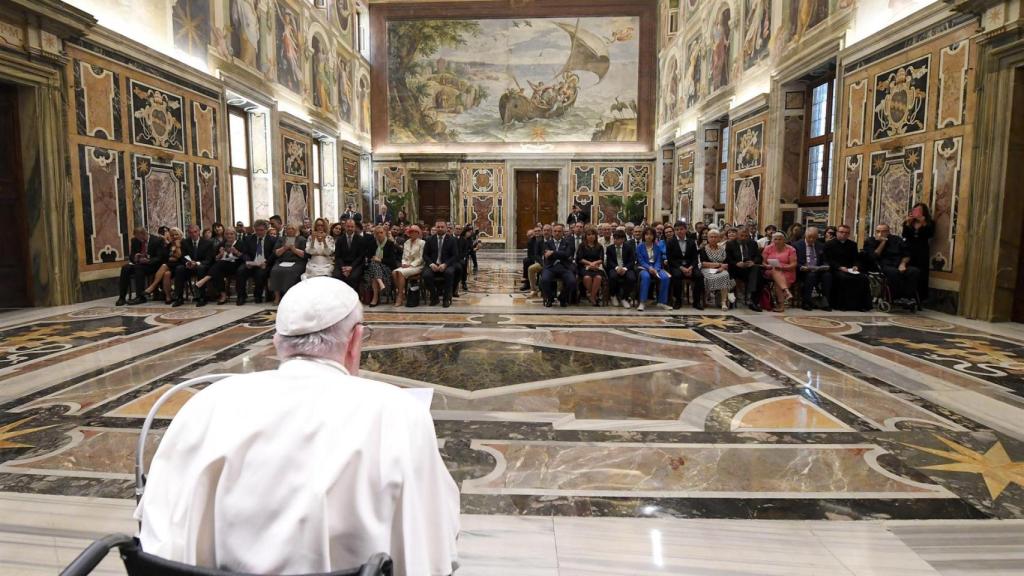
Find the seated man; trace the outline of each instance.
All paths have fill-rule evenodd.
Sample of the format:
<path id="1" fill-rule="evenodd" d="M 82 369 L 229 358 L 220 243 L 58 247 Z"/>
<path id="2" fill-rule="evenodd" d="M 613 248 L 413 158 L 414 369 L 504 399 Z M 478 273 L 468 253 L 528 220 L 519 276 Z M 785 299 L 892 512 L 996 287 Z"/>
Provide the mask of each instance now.
<path id="1" fill-rule="evenodd" d="M 242 241 L 242 262 L 237 269 L 236 278 L 237 306 L 245 305 L 247 294 L 247 283 L 250 278 L 254 281 L 253 293 L 256 304 L 263 303 L 265 288 L 274 257 L 274 248 L 275 240 L 268 235 L 269 225 L 266 220 L 256 220 L 253 226 L 255 232 Z"/>
<path id="2" fill-rule="evenodd" d="M 821 308 L 826 311 L 831 311 L 832 279 L 832 274 L 824 254 L 824 245 L 818 241 L 819 233 L 817 227 L 811 226 L 804 231 L 804 239 L 793 243 L 797 254 L 797 266 L 798 276 L 802 284 L 802 309 L 807 310 L 813 310 L 812 298 L 814 287 L 818 288 L 821 295 L 826 298 L 826 304 Z"/>
<path id="3" fill-rule="evenodd" d="M 176 298 L 172 306 L 181 306 L 184 302 L 184 294 L 185 288 L 190 278 L 203 278 L 213 262 L 215 255 L 213 241 L 201 237 L 200 227 L 194 224 L 188 227 L 188 238 L 182 241 L 181 246 L 182 256 L 174 271 L 174 278 Z M 197 288 L 195 296 L 199 305 L 205 304 L 205 290 Z"/>
<path id="4" fill-rule="evenodd" d="M 535 231 L 534 242 L 532 249 L 530 252 L 532 262 L 527 271 L 530 292 L 528 297 L 535 298 L 540 294 L 539 279 L 540 275 L 543 270 L 543 263 L 544 259 L 543 255 L 545 243 L 552 238 L 552 229 L 551 225 L 544 225 Z"/>
<path id="5" fill-rule="evenodd" d="M 147 301 L 144 294 L 146 286 L 146 277 L 155 273 L 161 267 L 165 242 L 162 237 L 149 234 L 144 227 L 136 227 L 133 232 L 133 238 L 130 244 L 129 262 L 122 266 L 119 283 L 119 296 L 115 304 L 116 306 L 141 304 Z M 131 279 L 135 284 L 135 297 L 131 301 L 125 302 Z"/>
<path id="6" fill-rule="evenodd" d="M 335 276 L 347 284 L 354 290 L 358 291 L 362 279 L 366 256 L 366 247 L 364 238 L 358 232 L 358 226 L 356 221 L 350 218 L 344 222 L 344 232 L 335 241 Z"/>
<path id="7" fill-rule="evenodd" d="M 726 242 L 726 250 L 729 275 L 736 281 L 744 283 L 746 300 L 750 309 L 756 312 L 762 311 L 760 305 L 757 301 L 763 271 L 761 267 L 762 260 L 761 251 L 756 241 L 750 238 L 749 227 L 744 226 L 737 230 L 737 239 Z"/>
<path id="8" fill-rule="evenodd" d="M 426 242 L 424 249 L 424 268 L 421 277 L 428 287 L 434 288 L 437 277 L 443 277 L 443 307 L 447 308 L 451 306 L 456 278 L 460 276 L 458 240 L 448 233 L 448 227 L 446 222 L 438 221 L 435 226 L 437 231 L 436 235 Z M 435 307 L 438 303 L 437 291 L 433 290 L 430 305 Z"/>
<path id="9" fill-rule="evenodd" d="M 903 305 L 909 309 L 916 308 L 917 283 L 920 272 L 917 268 L 909 265 L 910 255 L 902 237 L 890 235 L 890 227 L 886 224 L 879 224 L 875 229 L 875 235 L 871 238 L 867 239 L 864 245 L 864 259 L 874 264 L 886 277 L 895 303 Z"/>
<path id="10" fill-rule="evenodd" d="M 564 236 L 565 228 L 561 223 L 554 225 L 554 238 L 545 242 L 543 255 L 544 265 L 540 281 L 543 294 L 545 307 L 551 307 L 554 301 L 557 280 L 562 280 L 563 288 L 558 296 L 561 307 L 567 307 L 570 296 L 576 291 L 576 279 L 572 264 L 574 249 L 573 242 Z"/>
<path id="11" fill-rule="evenodd" d="M 292 574 L 323 573 L 357 567 L 377 552 L 391 554 L 397 575 L 450 575 L 457 561 L 456 540 L 459 523 L 459 492 L 439 453 L 433 422 L 428 408 L 398 387 L 357 377 L 362 343 L 362 311 L 357 294 L 341 281 L 319 276 L 296 285 L 282 298 L 276 319 L 275 349 L 282 362 L 278 369 L 236 376 L 212 384 L 192 397 L 171 422 L 153 458 L 146 489 L 134 516 L 142 522 L 140 538 L 144 551 L 162 558 L 203 567 L 253 574 Z"/>
<path id="12" fill-rule="evenodd" d="M 626 244 L 626 233 L 622 230 L 616 230 L 613 235 L 613 243 L 606 248 L 605 265 L 612 305 L 617 306 L 620 302 L 625 309 L 630 307 L 629 301 L 636 286 L 636 276 L 635 272 L 636 262 L 635 250 L 630 246 Z"/>
<path id="13" fill-rule="evenodd" d="M 535 249 L 535 245 L 538 239 L 538 235 L 535 230 L 531 228 L 527 232 L 527 240 L 526 255 L 522 261 L 522 285 L 519 291 L 524 292 L 530 290 L 529 275 L 529 267 L 534 264 L 534 260 L 533 256 Z"/>
<path id="14" fill-rule="evenodd" d="M 683 301 L 683 285 L 685 280 L 692 280 L 693 306 L 699 310 L 703 309 L 704 283 L 698 260 L 699 250 L 694 239 L 689 235 L 688 226 L 685 222 L 678 222 L 675 226 L 674 237 L 666 242 L 667 269 L 671 277 L 670 287 L 674 309 L 681 309 Z"/>
<path id="15" fill-rule="evenodd" d="M 830 268 L 833 279 L 832 294 L 829 298 L 834 307 L 840 310 L 858 310 L 864 312 L 870 311 L 872 307 L 869 281 L 866 274 L 863 274 L 859 266 L 859 258 L 856 243 L 849 239 L 850 227 L 846 225 L 840 225 L 837 229 L 837 237 L 825 244 L 824 257 Z"/>

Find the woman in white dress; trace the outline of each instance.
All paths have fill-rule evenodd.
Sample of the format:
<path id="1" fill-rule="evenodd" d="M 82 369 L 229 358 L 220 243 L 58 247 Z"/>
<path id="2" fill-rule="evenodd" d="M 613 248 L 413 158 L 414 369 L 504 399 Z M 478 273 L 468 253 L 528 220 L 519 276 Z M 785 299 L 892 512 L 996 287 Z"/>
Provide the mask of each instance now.
<path id="1" fill-rule="evenodd" d="M 421 229 L 416 225 L 408 227 L 407 234 L 409 239 L 404 243 L 401 264 L 392 272 L 397 296 L 396 297 L 395 307 L 405 306 L 405 286 L 408 278 L 419 275 L 423 267 L 423 250 L 426 242 L 421 239 Z"/>
<path id="2" fill-rule="evenodd" d="M 720 291 L 723 312 L 729 310 L 729 305 L 735 302 L 735 296 L 731 290 L 735 284 L 728 272 L 728 266 L 726 262 L 726 249 L 720 233 L 717 229 L 711 228 L 707 234 L 707 244 L 700 249 L 699 256 L 701 264 L 701 271 L 704 278 L 706 292 Z"/>
<path id="3" fill-rule="evenodd" d="M 320 276 L 329 276 L 333 273 L 335 246 L 334 240 L 328 235 L 326 221 L 319 219 L 315 223 L 313 231 L 308 240 L 305 252 L 309 258 L 302 280 Z"/>

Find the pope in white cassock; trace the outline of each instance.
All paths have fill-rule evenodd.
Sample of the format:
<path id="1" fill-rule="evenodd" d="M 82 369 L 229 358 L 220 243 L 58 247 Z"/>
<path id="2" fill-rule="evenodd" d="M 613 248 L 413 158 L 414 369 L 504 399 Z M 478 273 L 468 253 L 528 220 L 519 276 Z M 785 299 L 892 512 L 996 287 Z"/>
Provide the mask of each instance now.
<path id="1" fill-rule="evenodd" d="M 264 574 L 295 574 L 325 572 L 357 567 L 378 551 L 391 554 L 397 575 L 447 575 L 454 571 L 459 520 L 459 491 L 440 456 L 431 415 L 421 402 L 394 386 L 357 377 L 361 349 L 362 311 L 356 293 L 341 281 L 320 276 L 295 285 L 281 301 L 277 315 L 274 343 L 282 363 L 277 370 L 241 375 L 214 383 L 190 399 L 170 424 L 153 459 L 144 495 L 135 514 L 142 526 L 140 537 L 144 551 L 170 560 L 231 571 Z"/>

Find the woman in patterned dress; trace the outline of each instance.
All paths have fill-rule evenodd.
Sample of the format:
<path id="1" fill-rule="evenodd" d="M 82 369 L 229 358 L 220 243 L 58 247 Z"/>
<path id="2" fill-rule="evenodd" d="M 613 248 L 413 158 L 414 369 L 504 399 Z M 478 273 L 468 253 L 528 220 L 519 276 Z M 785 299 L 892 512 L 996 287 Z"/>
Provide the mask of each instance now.
<path id="1" fill-rule="evenodd" d="M 707 244 L 698 252 L 706 291 L 710 292 L 717 291 L 721 292 L 721 307 L 723 311 L 729 310 L 729 305 L 735 302 L 735 295 L 731 292 L 734 282 L 728 273 L 728 266 L 726 262 L 726 248 L 720 232 L 713 228 L 707 231 Z"/>
<path id="2" fill-rule="evenodd" d="M 381 291 L 392 287 L 392 271 L 399 266 L 401 255 L 400 249 L 386 234 L 383 226 L 378 225 L 373 228 L 373 242 L 369 245 L 373 250 L 368 260 L 366 272 L 366 276 L 370 280 L 373 291 L 373 296 L 369 306 L 374 307 L 378 305 Z"/>

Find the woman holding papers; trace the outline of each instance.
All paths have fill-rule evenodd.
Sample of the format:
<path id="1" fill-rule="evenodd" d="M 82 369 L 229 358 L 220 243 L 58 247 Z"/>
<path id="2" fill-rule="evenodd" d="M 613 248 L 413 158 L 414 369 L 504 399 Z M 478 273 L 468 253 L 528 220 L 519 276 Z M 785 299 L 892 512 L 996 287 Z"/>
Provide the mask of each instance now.
<path id="1" fill-rule="evenodd" d="M 721 234 L 717 229 L 712 228 L 707 231 L 707 242 L 699 252 L 699 256 L 706 292 L 721 291 L 721 304 L 722 310 L 727 311 L 731 303 L 735 303 L 735 296 L 731 291 L 735 284 L 728 272 L 726 247 Z"/>
<path id="2" fill-rule="evenodd" d="M 298 234 L 297 225 L 290 224 L 285 227 L 284 234 L 278 237 L 275 244 L 274 253 L 276 257 L 268 281 L 268 286 L 275 296 L 275 306 L 279 304 L 281 298 L 288 289 L 299 282 L 306 266 L 306 238 Z"/>

